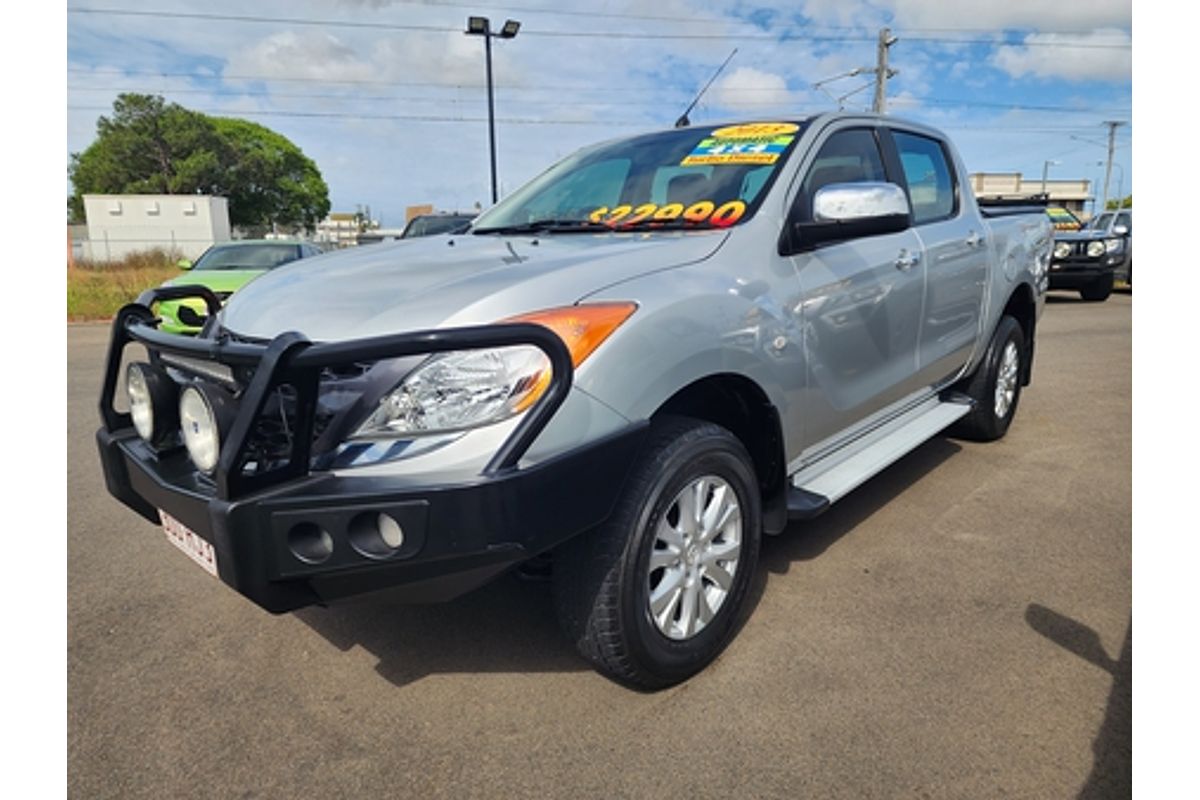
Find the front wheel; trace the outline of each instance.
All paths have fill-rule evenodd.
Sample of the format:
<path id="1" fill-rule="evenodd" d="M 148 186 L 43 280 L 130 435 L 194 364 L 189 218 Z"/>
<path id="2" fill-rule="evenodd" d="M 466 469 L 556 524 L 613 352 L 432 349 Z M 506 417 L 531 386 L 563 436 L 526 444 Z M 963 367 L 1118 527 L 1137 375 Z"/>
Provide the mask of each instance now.
<path id="1" fill-rule="evenodd" d="M 657 690 L 684 681 L 711 663 L 732 639 L 757 561 L 761 528 L 761 501 L 752 461 L 740 441 L 723 427 L 696 420 L 671 417 L 655 423 L 643 454 L 632 468 L 624 491 L 610 519 L 597 529 L 576 538 L 555 555 L 554 579 L 557 610 L 563 629 L 584 656 L 602 673 L 631 686 Z"/>
<path id="2" fill-rule="evenodd" d="M 961 388 L 974 402 L 974 409 L 950 428 L 949 435 L 977 441 L 991 441 L 1004 437 L 1015 414 L 1021 391 L 1022 379 L 1026 366 L 1024 362 L 1028 355 L 1024 333 L 1019 323 L 1012 317 L 1007 315 L 1001 318 L 982 361 L 974 373 Z"/>

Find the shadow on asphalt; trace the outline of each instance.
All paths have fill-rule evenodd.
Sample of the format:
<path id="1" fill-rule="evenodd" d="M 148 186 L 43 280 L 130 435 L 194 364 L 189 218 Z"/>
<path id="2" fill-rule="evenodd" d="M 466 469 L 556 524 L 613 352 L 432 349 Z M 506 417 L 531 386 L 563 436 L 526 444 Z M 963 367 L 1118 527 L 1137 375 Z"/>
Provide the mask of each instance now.
<path id="1" fill-rule="evenodd" d="M 340 650 L 361 646 L 378 658 L 377 672 L 398 687 L 435 673 L 526 673 L 591 670 L 558 628 L 549 582 L 525 581 L 510 574 L 447 604 L 411 605 L 388 599 L 386 592 L 344 601 L 326 608 L 312 607 L 293 612 L 296 617 Z M 961 450 L 955 442 L 940 436 L 926 443 L 853 492 L 853 502 L 838 503 L 817 519 L 791 526 L 779 537 L 764 537 L 759 568 L 747 597 L 747 607 L 739 622 L 739 628 L 756 608 L 767 584 L 767 572 L 786 573 L 794 560 L 812 560 L 932 469 Z"/>
<path id="2" fill-rule="evenodd" d="M 326 608 L 312 607 L 293 612 L 296 617 L 342 651 L 359 645 L 378 658 L 377 672 L 391 683 L 402 687 L 428 675 L 447 673 L 523 673 L 585 671 L 591 669 L 559 631 L 548 582 L 524 581 L 510 573 L 473 592 L 449 602 L 435 605 L 411 605 L 388 599 L 386 592 L 348 600 Z"/>
<path id="3" fill-rule="evenodd" d="M 1093 629 L 1038 604 L 1029 604 L 1025 614 L 1026 623 L 1038 633 L 1077 656 L 1112 675 L 1113 681 L 1104 721 L 1093 743 L 1094 762 L 1092 771 L 1078 797 L 1083 800 L 1131 796 L 1131 623 L 1128 628 L 1119 657 L 1114 661 L 1104 649 L 1099 636 Z"/>
<path id="4" fill-rule="evenodd" d="M 1080 295 L 1069 290 L 1056 290 L 1046 294 L 1046 302 L 1051 305 L 1064 304 L 1092 305 L 1105 302 L 1106 301 L 1086 301 Z M 1114 289 L 1112 294 L 1131 296 L 1131 290 L 1125 289 Z"/>
<path id="5" fill-rule="evenodd" d="M 786 574 L 793 562 L 814 560 L 832 545 L 902 493 L 923 476 L 960 451 L 962 447 L 949 438 L 940 436 L 929 440 L 869 480 L 815 519 L 791 523 L 780 535 L 763 537 L 758 571 L 748 591 L 745 609 L 739 622 L 739 631 L 753 614 L 766 589 L 768 573 Z"/>

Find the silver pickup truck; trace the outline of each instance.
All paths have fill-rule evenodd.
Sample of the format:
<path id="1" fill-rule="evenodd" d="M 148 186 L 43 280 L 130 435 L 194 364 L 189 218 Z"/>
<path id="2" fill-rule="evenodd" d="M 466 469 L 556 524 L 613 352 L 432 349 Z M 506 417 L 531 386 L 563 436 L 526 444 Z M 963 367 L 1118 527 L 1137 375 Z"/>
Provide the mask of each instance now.
<path id="1" fill-rule="evenodd" d="M 268 611 L 280 612 L 383 588 L 413 602 L 450 599 L 516 567 L 547 564 L 563 629 L 598 670 L 628 685 L 655 689 L 685 680 L 714 660 L 734 635 L 756 565 L 761 537 L 816 514 L 940 431 L 984 441 L 1005 435 L 1029 378 L 1053 237 L 1041 208 L 980 212 L 960 159 L 945 137 L 928 127 L 877 115 L 831 115 L 674 129 L 605 142 L 564 159 L 474 221 L 469 231 L 317 256 L 278 269 L 242 288 L 225 306 L 203 287 L 153 288 L 114 319 L 97 436 L 108 489 L 212 574 Z M 156 303 L 188 296 L 202 297 L 210 313 L 195 338 L 159 331 Z"/>

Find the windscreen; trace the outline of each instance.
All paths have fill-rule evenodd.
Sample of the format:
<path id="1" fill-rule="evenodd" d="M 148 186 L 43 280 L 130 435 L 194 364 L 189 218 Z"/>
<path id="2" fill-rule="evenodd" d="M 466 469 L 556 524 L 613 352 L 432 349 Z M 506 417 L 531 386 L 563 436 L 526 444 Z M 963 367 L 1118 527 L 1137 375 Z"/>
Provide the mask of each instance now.
<path id="1" fill-rule="evenodd" d="M 452 233 L 465 229 L 471 220 L 470 216 L 426 216 L 413 218 L 403 233 L 403 238 L 415 238 L 445 233 Z"/>
<path id="2" fill-rule="evenodd" d="M 294 244 L 231 244 L 212 248 L 199 258 L 193 266 L 194 270 L 270 269 L 299 258 L 299 247 Z"/>
<path id="3" fill-rule="evenodd" d="M 1081 229 L 1082 224 L 1078 218 L 1065 208 L 1057 207 L 1049 207 L 1045 210 L 1052 222 L 1056 230 L 1069 231 L 1076 231 Z"/>
<path id="4" fill-rule="evenodd" d="M 565 227 L 578 223 L 583 230 L 602 225 L 618 228 L 665 226 L 670 223 L 690 227 L 729 227 L 752 217 L 802 131 L 801 123 L 773 122 L 714 127 L 684 128 L 607 143 L 575 153 L 535 179 L 475 221 L 474 233 L 501 232 L 550 222 Z"/>

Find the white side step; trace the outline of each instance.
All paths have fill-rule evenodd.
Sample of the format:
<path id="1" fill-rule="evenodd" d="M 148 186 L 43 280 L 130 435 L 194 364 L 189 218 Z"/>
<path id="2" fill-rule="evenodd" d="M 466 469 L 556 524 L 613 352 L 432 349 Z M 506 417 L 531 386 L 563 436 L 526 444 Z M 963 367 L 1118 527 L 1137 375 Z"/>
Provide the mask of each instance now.
<path id="1" fill-rule="evenodd" d="M 830 503 L 839 499 L 971 411 L 970 403 L 944 402 L 934 397 L 794 474 L 791 480 L 796 488 L 827 498 Z"/>

